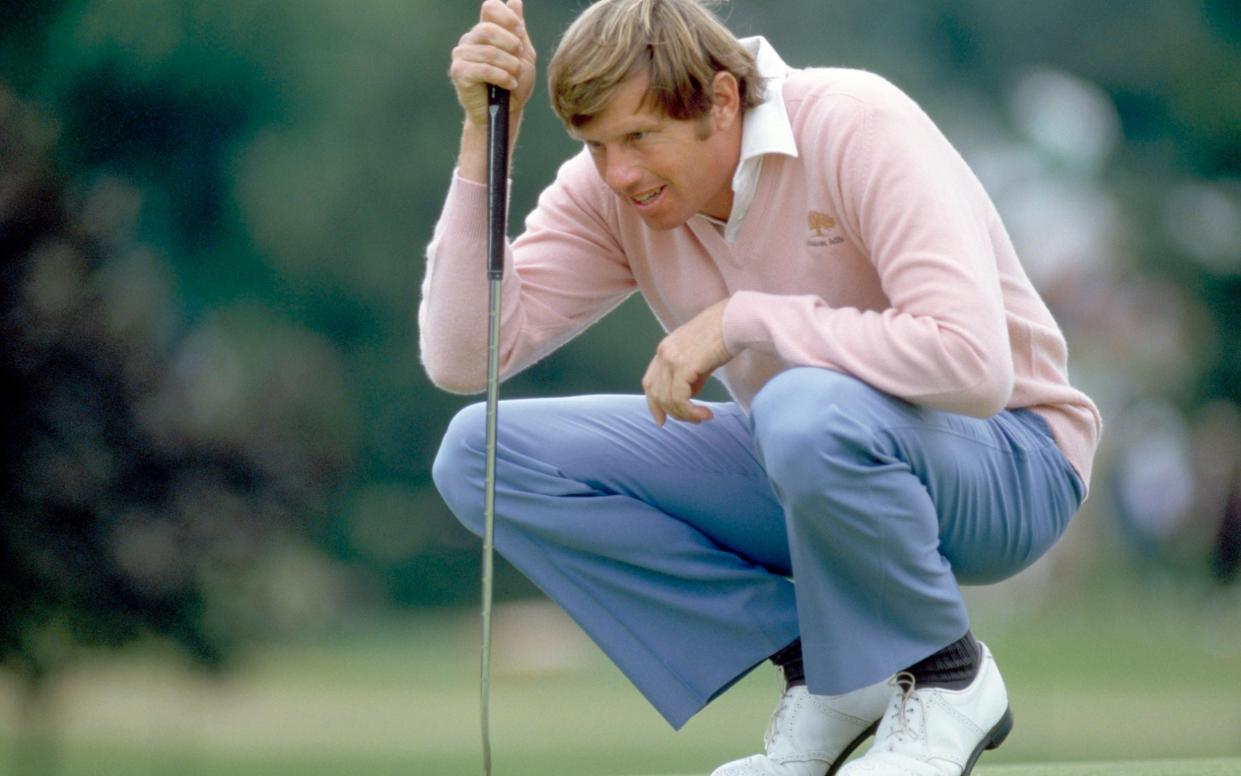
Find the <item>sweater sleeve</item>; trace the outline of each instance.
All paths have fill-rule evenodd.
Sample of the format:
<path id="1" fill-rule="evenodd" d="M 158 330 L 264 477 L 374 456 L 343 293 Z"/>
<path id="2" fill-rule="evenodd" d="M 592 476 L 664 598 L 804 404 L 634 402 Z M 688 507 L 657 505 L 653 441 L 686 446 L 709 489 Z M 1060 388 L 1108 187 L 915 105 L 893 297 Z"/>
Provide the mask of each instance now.
<path id="1" fill-rule="evenodd" d="M 878 389 L 917 404 L 985 418 L 1005 408 L 1015 382 L 998 269 L 989 234 L 994 212 L 981 186 L 963 160 L 925 114 L 891 85 L 877 99 L 840 98 L 820 107 L 821 123 L 809 133 L 819 147 L 806 156 L 819 161 L 814 174 L 827 176 L 826 189 L 838 191 L 841 220 L 873 264 L 891 306 L 878 310 L 832 307 L 816 296 L 741 291 L 732 297 L 725 312 L 725 341 L 733 352 L 749 347 L 778 356 L 788 363 L 829 367 L 854 375 Z"/>
<path id="2" fill-rule="evenodd" d="M 590 176 L 596 175 L 588 160 L 579 155 L 562 166 L 555 182 L 543 192 L 534 211 L 527 217 L 523 233 L 506 248 L 504 276 L 501 293 L 501 378 L 507 378 L 555 350 L 624 300 L 637 285 L 608 224 L 606 195 Z M 455 176 L 429 246 L 418 315 L 420 349 L 423 364 L 433 384 L 457 394 L 485 391 L 489 281 L 486 274 L 487 212 L 486 186 Z"/>

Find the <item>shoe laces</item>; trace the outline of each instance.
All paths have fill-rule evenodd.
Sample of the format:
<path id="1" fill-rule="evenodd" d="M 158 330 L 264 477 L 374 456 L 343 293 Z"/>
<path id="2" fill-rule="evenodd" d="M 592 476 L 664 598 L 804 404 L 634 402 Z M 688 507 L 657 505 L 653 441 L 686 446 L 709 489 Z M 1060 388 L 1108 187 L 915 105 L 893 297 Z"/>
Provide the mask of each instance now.
<path id="1" fill-rule="evenodd" d="M 889 733 L 887 739 L 889 746 L 902 742 L 911 742 L 919 740 L 924 737 L 924 729 L 925 711 L 922 698 L 916 691 L 916 679 L 910 672 L 900 672 L 890 681 L 901 690 L 889 708 L 887 724 Z"/>
<path id="2" fill-rule="evenodd" d="M 780 700 L 769 722 L 763 738 L 765 748 L 770 751 L 779 729 L 781 722 L 793 700 L 792 686 L 784 684 Z"/>

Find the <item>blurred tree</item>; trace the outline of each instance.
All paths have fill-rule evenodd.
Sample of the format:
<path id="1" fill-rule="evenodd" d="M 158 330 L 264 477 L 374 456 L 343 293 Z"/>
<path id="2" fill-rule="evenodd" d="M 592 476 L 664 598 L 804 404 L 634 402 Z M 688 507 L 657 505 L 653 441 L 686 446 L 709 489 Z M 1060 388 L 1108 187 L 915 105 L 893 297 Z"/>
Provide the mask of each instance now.
<path id="1" fill-rule="evenodd" d="M 450 415 L 468 399 L 436 392 L 420 371 L 412 319 L 425 247 L 452 173 L 460 117 L 446 73 L 451 46 L 477 17 L 477 2 L 284 0 L 12 0 L 0 4 L 0 75 L 45 107 L 62 129 L 56 152 L 64 170 L 83 179 L 116 173 L 144 192 L 135 233 L 159 251 L 147 268 L 177 287 L 187 325 L 194 328 L 176 368 L 198 389 L 187 393 L 199 425 L 237 445 L 276 444 L 263 423 L 278 400 L 258 401 L 265 387 L 299 406 L 300 442 L 355 464 L 341 489 L 324 491 L 305 532 L 316 546 L 369 574 L 380 597 L 408 606 L 476 601 L 476 542 L 450 518 L 428 480 L 431 458 Z M 1073 344 L 1074 370 L 1108 403 L 1109 418 L 1135 394 L 1160 393 L 1185 408 L 1217 396 L 1241 399 L 1241 188 L 1241 140 L 1241 15 L 1230 1 L 1058 0 L 1034 5 L 1010 0 L 733 0 L 722 8 L 734 31 L 767 36 L 793 66 L 861 66 L 887 75 L 917 98 L 990 177 L 1026 257 L 1055 253 L 1064 265 L 1039 277 Z M 634 390 L 660 332 L 637 297 L 565 348 L 506 384 L 505 396 Z M 541 78 L 516 156 L 513 230 L 574 146 L 549 111 Z M 528 3 L 529 26 L 544 64 L 582 0 Z M 1095 149 L 1073 147 L 1074 120 L 1106 113 Z M 507 576 L 501 590 L 527 591 Z M 1102 111 L 1077 111 L 1082 99 Z"/>
<path id="2" fill-rule="evenodd" d="M 46 160 L 55 132 L 0 85 L 0 342 L 0 439 L 0 664 L 16 672 L 23 687 L 18 773 L 51 773 L 54 767 L 50 684 L 84 646 L 114 646 L 150 635 L 165 637 L 203 666 L 220 667 L 239 643 L 280 617 L 284 591 L 263 591 L 273 547 L 318 509 L 323 487 L 337 477 L 346 461 L 332 446 L 301 430 L 300 402 L 278 394 L 283 406 L 266 408 L 266 445 L 228 434 L 219 405 L 232 399 L 220 378 L 220 344 L 202 335 L 180 337 L 171 294 L 155 260 L 131 235 L 138 194 L 117 179 L 105 178 L 80 186 L 59 177 Z"/>

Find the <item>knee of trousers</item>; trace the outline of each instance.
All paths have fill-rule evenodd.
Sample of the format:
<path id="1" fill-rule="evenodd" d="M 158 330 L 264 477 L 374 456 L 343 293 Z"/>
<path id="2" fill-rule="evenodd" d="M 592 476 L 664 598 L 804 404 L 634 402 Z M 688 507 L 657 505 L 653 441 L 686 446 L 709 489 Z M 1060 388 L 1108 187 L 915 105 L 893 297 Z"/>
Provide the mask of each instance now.
<path id="1" fill-rule="evenodd" d="M 458 520 L 470 531 L 481 536 L 483 532 L 483 496 L 485 470 L 486 404 L 480 402 L 466 407 L 457 413 L 448 426 L 432 466 L 433 481 L 444 500 Z"/>
<path id="2" fill-rule="evenodd" d="M 864 468 L 889 462 L 880 433 L 881 419 L 875 408 L 892 399 L 856 378 L 832 370 L 806 367 L 789 370 L 776 376 L 758 393 L 751 405 L 751 430 L 760 459 L 786 508 L 803 497 L 818 497 L 827 492 L 856 485 L 858 475 Z"/>

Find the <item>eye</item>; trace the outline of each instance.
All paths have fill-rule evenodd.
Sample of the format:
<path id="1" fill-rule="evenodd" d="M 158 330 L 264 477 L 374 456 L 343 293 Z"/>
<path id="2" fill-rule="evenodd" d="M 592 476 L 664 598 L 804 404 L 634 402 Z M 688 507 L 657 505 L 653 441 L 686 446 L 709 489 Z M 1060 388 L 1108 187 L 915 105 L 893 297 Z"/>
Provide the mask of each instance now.
<path id="1" fill-rule="evenodd" d="M 631 143 L 636 143 L 641 141 L 649 135 L 649 132 L 645 131 L 637 131 L 629 134 L 627 139 Z"/>

